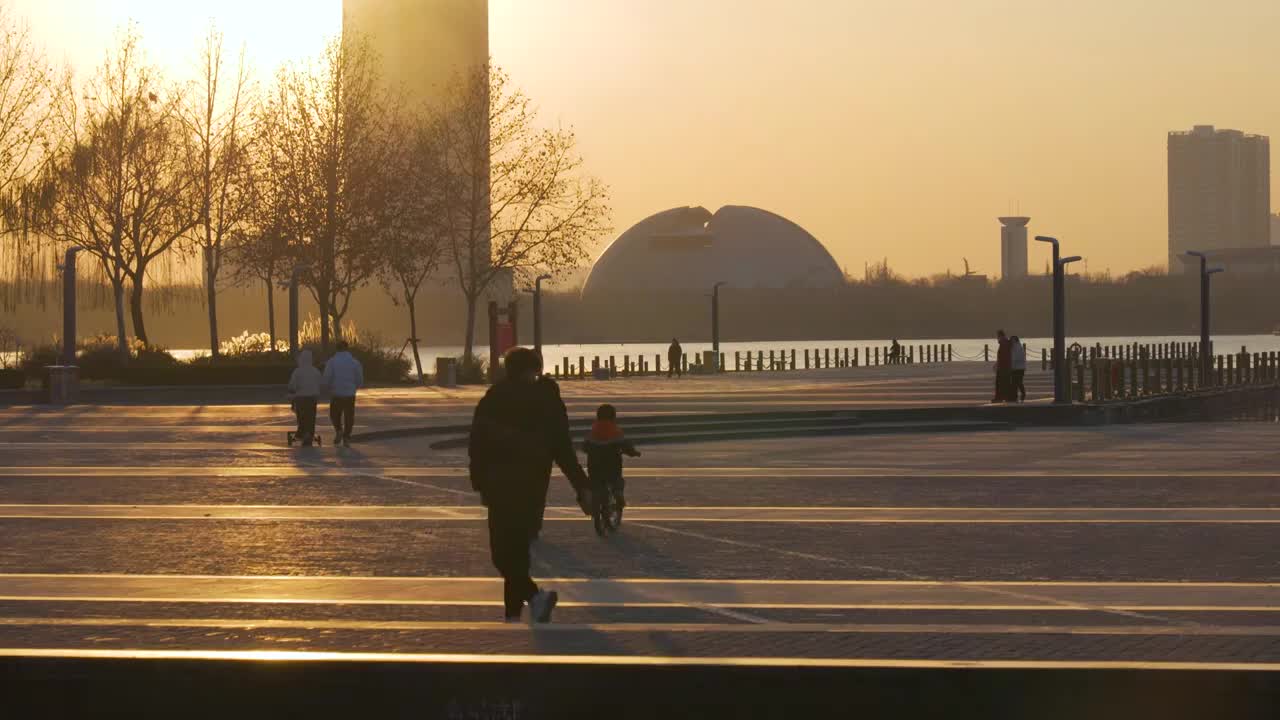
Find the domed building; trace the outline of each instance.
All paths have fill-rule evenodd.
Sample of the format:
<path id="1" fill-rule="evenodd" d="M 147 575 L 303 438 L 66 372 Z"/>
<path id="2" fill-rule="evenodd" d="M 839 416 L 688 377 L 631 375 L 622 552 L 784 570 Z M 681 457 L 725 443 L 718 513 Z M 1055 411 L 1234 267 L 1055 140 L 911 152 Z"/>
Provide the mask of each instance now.
<path id="1" fill-rule="evenodd" d="M 724 281 L 732 289 L 834 288 L 844 284 L 843 272 L 822 244 L 803 228 L 783 217 L 758 208 L 727 205 L 713 214 L 702 207 L 673 208 L 646 218 L 618 236 L 595 262 L 583 290 L 584 298 L 618 292 L 709 291 L 716 282 Z"/>

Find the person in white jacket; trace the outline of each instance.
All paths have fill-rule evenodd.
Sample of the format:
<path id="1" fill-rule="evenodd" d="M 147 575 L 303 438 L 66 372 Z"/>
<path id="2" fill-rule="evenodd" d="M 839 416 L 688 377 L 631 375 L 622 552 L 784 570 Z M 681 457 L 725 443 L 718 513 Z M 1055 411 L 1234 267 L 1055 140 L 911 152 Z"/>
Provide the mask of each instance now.
<path id="1" fill-rule="evenodd" d="M 1010 339 L 1012 343 L 1011 352 L 1011 386 L 1009 392 L 1009 401 L 1026 402 L 1026 392 L 1024 380 L 1027 364 L 1026 348 L 1018 336 L 1014 336 Z"/>
<path id="2" fill-rule="evenodd" d="M 330 406 L 330 417 L 335 429 L 335 446 L 349 446 L 354 422 L 355 403 L 357 391 L 363 384 L 363 370 L 360 362 L 353 357 L 346 341 L 337 341 L 336 352 L 325 365 L 323 376 L 324 385 L 329 389 L 331 395 Z"/>
<path id="3" fill-rule="evenodd" d="M 320 371 L 315 368 L 311 350 L 302 350 L 297 357 L 297 366 L 289 379 L 288 390 L 297 421 L 297 437 L 305 448 L 312 446 L 315 433 L 315 424 L 317 412 L 317 404 L 322 378 Z"/>

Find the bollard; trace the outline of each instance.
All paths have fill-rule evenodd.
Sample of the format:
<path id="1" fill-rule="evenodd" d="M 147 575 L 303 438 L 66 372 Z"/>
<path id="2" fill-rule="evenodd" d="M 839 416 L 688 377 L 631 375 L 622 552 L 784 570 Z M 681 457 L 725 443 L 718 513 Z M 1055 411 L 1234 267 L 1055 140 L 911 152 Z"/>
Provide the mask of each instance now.
<path id="1" fill-rule="evenodd" d="M 880 348 L 875 346 L 874 351 L 874 365 L 879 367 L 880 363 Z"/>
<path id="2" fill-rule="evenodd" d="M 790 351 L 790 370 L 794 371 L 796 368 L 796 351 L 793 347 Z"/>
<path id="3" fill-rule="evenodd" d="M 984 362 L 990 362 L 990 351 L 989 344 L 984 344 Z"/>
<path id="4" fill-rule="evenodd" d="M 741 371 L 740 351 L 735 351 L 734 356 L 734 371 L 737 372 Z"/>
<path id="5" fill-rule="evenodd" d="M 807 370 L 811 369 L 810 353 L 810 349 L 804 349 L 804 368 Z"/>
<path id="6" fill-rule="evenodd" d="M 831 367 L 830 352 L 830 348 L 823 348 L 823 363 L 824 367 L 828 369 Z"/>
<path id="7" fill-rule="evenodd" d="M 1140 362 L 1142 378 L 1141 379 L 1141 395 L 1145 396 L 1150 394 L 1150 375 L 1149 360 L 1144 353 L 1141 357 Z"/>
<path id="8" fill-rule="evenodd" d="M 1041 359 L 1042 371 L 1047 371 L 1049 363 L 1048 362 L 1048 356 L 1047 349 L 1042 348 L 1042 355 Z"/>
<path id="9" fill-rule="evenodd" d="M 859 367 L 860 364 L 859 359 L 859 349 L 854 347 L 853 352 L 853 367 Z"/>
<path id="10" fill-rule="evenodd" d="M 949 362 L 953 361 L 953 346 L 949 343 L 947 346 L 947 361 Z"/>
<path id="11" fill-rule="evenodd" d="M 844 350 L 844 362 L 843 367 L 848 368 L 850 367 L 850 350 L 846 347 Z"/>
<path id="12" fill-rule="evenodd" d="M 616 377 L 617 373 L 616 362 L 614 356 L 610 355 L 609 358 L 609 373 L 611 378 Z"/>
<path id="13" fill-rule="evenodd" d="M 624 377 L 629 377 L 631 373 L 631 363 L 629 355 L 624 355 L 623 364 L 623 373 Z"/>

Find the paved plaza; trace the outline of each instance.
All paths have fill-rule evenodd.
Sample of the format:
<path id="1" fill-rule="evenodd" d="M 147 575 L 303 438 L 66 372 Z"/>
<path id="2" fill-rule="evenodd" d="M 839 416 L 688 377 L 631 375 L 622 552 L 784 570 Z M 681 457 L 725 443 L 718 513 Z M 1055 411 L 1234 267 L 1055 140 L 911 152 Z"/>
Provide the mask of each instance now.
<path id="1" fill-rule="evenodd" d="M 282 444 L 292 418 L 279 406 L 9 408 L 0 419 L 0 655 L 190 653 L 330 653 L 555 662 L 892 666 L 976 664 L 995 667 L 1240 667 L 1280 669 L 1280 454 L 1274 425 L 1259 423 L 1171 424 L 963 433 L 780 439 L 656 446 L 628 465 L 630 507 L 620 535 L 601 540 L 573 505 L 567 482 L 557 476 L 534 562 L 535 577 L 562 595 L 553 626 L 501 624 L 500 584 L 489 562 L 484 517 L 466 477 L 463 450 L 432 450 L 424 437 L 301 450 Z M 991 373 L 985 366 L 956 364 L 942 373 L 903 368 L 762 377 L 565 383 L 565 396 L 576 418 L 608 399 L 630 414 L 975 404 L 988 400 Z M 465 422 L 478 391 L 377 390 L 361 401 L 357 420 L 373 428 Z M 1030 382 L 1036 398 L 1048 392 L 1044 376 Z"/>

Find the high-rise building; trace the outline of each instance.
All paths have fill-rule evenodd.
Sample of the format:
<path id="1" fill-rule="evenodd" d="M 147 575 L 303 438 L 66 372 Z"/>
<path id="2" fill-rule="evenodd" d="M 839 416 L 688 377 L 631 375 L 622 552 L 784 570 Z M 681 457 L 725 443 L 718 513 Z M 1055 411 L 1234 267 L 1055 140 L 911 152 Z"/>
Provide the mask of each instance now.
<path id="1" fill-rule="evenodd" d="M 1001 276 L 1004 280 L 1027 277 L 1028 272 L 1028 231 L 1027 227 L 1030 217 L 1001 217 L 997 219 L 1001 224 Z"/>
<path id="2" fill-rule="evenodd" d="M 489 63 L 488 0 L 343 0 L 343 33 L 367 37 L 380 59 L 382 77 L 389 86 L 406 93 L 406 101 L 410 110 L 441 103 L 452 88 L 466 76 Z M 436 312 L 452 313 L 451 300 L 456 300 L 458 290 L 449 288 L 452 279 L 446 270 L 436 274 L 432 287 L 440 297 L 428 300 Z M 504 301 L 514 294 L 511 272 L 503 272 L 490 286 L 491 299 Z"/>
<path id="3" fill-rule="evenodd" d="M 1269 140 L 1266 136 L 1248 134 L 1235 130 L 1219 130 L 1204 124 L 1186 132 L 1171 132 L 1168 137 L 1168 187 L 1169 267 L 1171 272 L 1183 272 L 1187 266 L 1180 258 L 1189 250 L 1208 251 L 1270 246 L 1271 227 L 1269 171 L 1270 167 Z"/>
<path id="4" fill-rule="evenodd" d="M 381 58 L 384 77 L 394 87 L 403 87 L 414 104 L 438 100 L 456 77 L 489 62 L 488 0 L 343 0 L 343 32 L 362 35 L 368 38 Z"/>

